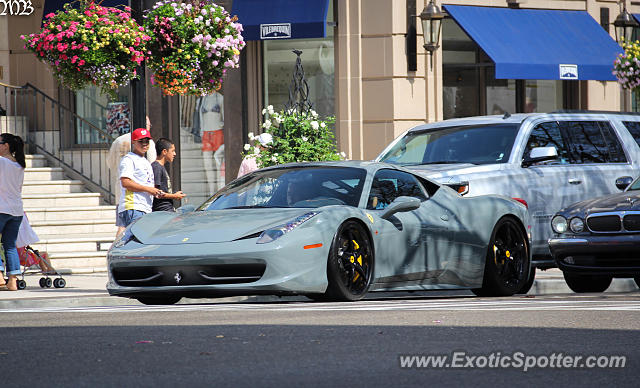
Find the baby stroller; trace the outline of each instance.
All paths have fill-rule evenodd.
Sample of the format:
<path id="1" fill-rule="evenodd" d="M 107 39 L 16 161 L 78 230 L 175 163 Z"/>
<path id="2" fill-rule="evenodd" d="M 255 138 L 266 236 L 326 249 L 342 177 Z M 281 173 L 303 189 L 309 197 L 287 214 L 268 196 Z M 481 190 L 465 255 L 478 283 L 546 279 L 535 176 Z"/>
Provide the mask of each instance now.
<path id="1" fill-rule="evenodd" d="M 48 288 L 52 287 L 59 288 L 65 288 L 66 282 L 50 263 L 48 256 L 45 252 L 41 253 L 37 250 L 32 248 L 30 245 L 40 240 L 31 227 L 25 214 L 21 223 L 16 244 L 22 268 L 21 277 L 17 283 L 18 289 L 22 290 L 26 288 L 26 282 L 23 278 L 27 272 L 32 273 L 41 273 L 45 276 L 40 278 L 39 285 L 43 288 Z M 54 279 L 49 278 L 51 275 L 58 276 Z"/>

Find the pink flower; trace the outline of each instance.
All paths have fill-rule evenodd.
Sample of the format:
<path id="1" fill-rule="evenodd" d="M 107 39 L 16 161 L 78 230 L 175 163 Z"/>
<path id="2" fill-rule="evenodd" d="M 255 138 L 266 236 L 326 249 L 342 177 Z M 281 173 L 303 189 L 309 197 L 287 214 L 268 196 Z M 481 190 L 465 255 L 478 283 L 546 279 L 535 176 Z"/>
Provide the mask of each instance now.
<path id="1" fill-rule="evenodd" d="M 78 61 L 78 65 L 81 66 L 85 64 L 85 61 L 81 59 L 81 60 Z"/>
<path id="2" fill-rule="evenodd" d="M 56 15 L 54 14 L 56 13 L 50 13 L 46 15 L 45 14 L 45 18 L 50 18 Z"/>

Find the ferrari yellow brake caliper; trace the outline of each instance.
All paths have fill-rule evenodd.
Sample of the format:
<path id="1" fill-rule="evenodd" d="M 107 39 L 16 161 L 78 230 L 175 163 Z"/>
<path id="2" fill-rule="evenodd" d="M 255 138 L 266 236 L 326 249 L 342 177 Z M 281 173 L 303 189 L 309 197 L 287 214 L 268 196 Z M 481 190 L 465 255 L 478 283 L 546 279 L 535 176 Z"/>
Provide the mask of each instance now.
<path id="1" fill-rule="evenodd" d="M 359 244 L 354 240 L 352 240 L 352 241 L 354 245 L 354 249 L 357 250 L 359 249 Z M 359 277 L 359 273 L 356 273 L 352 281 L 353 282 L 355 283 Z M 362 256 L 360 255 L 357 260 L 360 265 L 361 267 L 362 265 Z M 354 263 L 356 260 L 353 255 L 350 258 L 351 263 Z"/>

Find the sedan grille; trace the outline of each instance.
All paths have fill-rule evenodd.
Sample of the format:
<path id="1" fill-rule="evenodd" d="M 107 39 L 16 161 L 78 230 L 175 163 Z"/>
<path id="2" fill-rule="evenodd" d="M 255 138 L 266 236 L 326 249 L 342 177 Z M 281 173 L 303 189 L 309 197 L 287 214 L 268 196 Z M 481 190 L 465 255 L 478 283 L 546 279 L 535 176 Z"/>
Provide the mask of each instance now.
<path id="1" fill-rule="evenodd" d="M 616 212 L 598 213 L 587 216 L 587 225 L 590 231 L 596 233 L 635 233 L 640 232 L 640 212 L 636 211 L 620 211 Z"/>
<path id="2" fill-rule="evenodd" d="M 624 229 L 627 231 L 640 231 L 640 214 L 630 214 L 624 216 L 623 223 Z"/>
<path id="3" fill-rule="evenodd" d="M 617 215 L 608 215 L 606 216 L 590 216 L 587 220 L 587 224 L 590 230 L 594 232 L 617 232 L 621 230 L 621 226 L 620 217 Z"/>

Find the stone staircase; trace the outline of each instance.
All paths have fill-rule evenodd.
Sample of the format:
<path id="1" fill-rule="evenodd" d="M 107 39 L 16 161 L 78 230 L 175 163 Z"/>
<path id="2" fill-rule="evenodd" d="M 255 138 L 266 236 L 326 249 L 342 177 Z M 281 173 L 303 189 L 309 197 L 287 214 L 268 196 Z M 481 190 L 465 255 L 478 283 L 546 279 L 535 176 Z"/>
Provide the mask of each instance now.
<path id="1" fill-rule="evenodd" d="M 62 168 L 48 167 L 46 159 L 40 155 L 27 155 L 22 197 L 25 211 L 34 230 L 41 241 L 31 246 L 36 249 L 47 252 L 55 269 L 62 273 L 89 273 L 106 271 L 106 254 L 116 234 L 115 217 L 115 206 L 102 206 L 100 194 L 88 192 L 82 182 L 66 178 Z"/>

